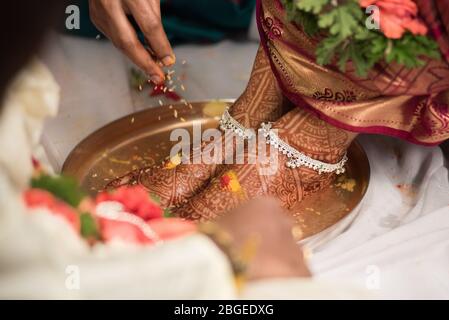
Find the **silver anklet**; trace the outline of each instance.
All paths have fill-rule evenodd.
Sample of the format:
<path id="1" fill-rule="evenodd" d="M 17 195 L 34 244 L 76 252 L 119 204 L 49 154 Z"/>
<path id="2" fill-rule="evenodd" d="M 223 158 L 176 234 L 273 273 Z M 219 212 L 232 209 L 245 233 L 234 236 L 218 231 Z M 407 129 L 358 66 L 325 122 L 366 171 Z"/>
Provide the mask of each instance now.
<path id="1" fill-rule="evenodd" d="M 229 108 L 226 108 L 219 122 L 220 124 L 220 129 L 224 131 L 226 131 L 230 130 L 239 136 L 245 139 L 251 139 L 254 137 L 255 133 L 251 130 L 246 128 L 242 125 L 230 115 L 229 110 Z"/>
<path id="2" fill-rule="evenodd" d="M 272 123 L 263 123 L 260 129 L 266 139 L 267 144 L 270 144 L 281 152 L 289 158 L 286 164 L 287 167 L 292 168 L 296 168 L 304 166 L 314 170 L 318 172 L 319 174 L 326 173 L 336 172 L 336 174 L 341 174 L 345 172 L 345 165 L 348 159 L 346 152 L 343 157 L 339 162 L 335 164 L 331 164 L 319 161 L 312 158 L 299 151 L 292 147 L 281 139 L 279 137 L 272 129 Z"/>

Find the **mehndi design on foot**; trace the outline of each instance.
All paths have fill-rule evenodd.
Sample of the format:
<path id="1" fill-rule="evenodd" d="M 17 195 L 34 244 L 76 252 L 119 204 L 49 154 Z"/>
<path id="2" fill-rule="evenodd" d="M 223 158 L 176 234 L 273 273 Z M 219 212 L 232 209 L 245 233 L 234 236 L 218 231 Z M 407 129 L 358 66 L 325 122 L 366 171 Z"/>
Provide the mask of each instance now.
<path id="1" fill-rule="evenodd" d="M 226 165 L 223 173 L 211 182 L 202 192 L 198 193 L 187 202 L 173 209 L 174 213 L 181 217 L 196 220 L 207 220 L 214 219 L 250 199 L 261 196 L 270 196 L 278 199 L 282 206 L 288 209 L 308 195 L 323 189 L 331 183 L 336 173 L 324 173 L 320 174 L 316 171 L 307 167 L 289 168 L 283 164 L 288 160 L 288 156 L 275 150 L 278 162 L 277 170 L 273 175 L 260 175 L 261 163 L 236 165 Z M 298 107 L 291 111 L 274 124 L 273 128 L 278 130 L 279 137 L 309 157 L 329 163 L 338 163 L 344 156 L 348 147 L 357 134 L 352 133 L 336 128 L 319 119 L 314 115 Z M 225 182 L 233 185 L 230 188 Z"/>
<path id="2" fill-rule="evenodd" d="M 129 173 L 111 182 L 106 188 L 115 188 L 125 184 L 141 184 L 161 199 L 161 205 L 166 207 L 179 205 L 206 187 L 210 181 L 222 169 L 220 164 L 224 159 L 217 159 L 216 164 L 192 164 L 194 163 L 174 165 L 168 168 L 164 166 L 143 168 Z M 274 76 L 271 71 L 270 64 L 262 48 L 259 47 L 248 85 L 243 93 L 229 110 L 229 114 L 244 127 L 256 130 L 262 122 L 275 121 L 283 114 L 283 98 Z M 209 143 L 203 143 L 200 150 L 192 150 L 192 155 L 196 152 L 202 153 L 206 146 L 210 147 Z M 219 143 L 224 146 L 224 136 Z M 224 158 L 225 151 L 219 154 Z"/>

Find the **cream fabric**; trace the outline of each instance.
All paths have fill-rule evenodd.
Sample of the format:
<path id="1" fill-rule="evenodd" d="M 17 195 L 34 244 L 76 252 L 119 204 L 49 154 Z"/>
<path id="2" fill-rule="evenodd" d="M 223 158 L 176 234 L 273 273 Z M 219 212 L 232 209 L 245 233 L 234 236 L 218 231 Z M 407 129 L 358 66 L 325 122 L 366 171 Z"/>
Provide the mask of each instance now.
<path id="1" fill-rule="evenodd" d="M 360 300 L 375 299 L 379 296 L 365 289 L 361 286 L 353 285 L 348 285 L 348 283 L 343 281 L 336 281 L 330 280 L 322 281 L 315 279 L 286 278 L 282 279 L 272 279 L 254 282 L 249 285 L 241 294 L 241 299 L 285 300 L 312 300 L 316 299 L 333 300 L 355 299 Z"/>
<path id="2" fill-rule="evenodd" d="M 313 252 L 310 261 L 311 268 L 319 279 L 329 281 L 337 279 L 346 283 L 363 287 L 384 298 L 391 299 L 449 299 L 449 173 L 445 164 L 441 149 L 416 146 L 392 138 L 365 136 L 360 139 L 370 159 L 371 171 L 371 182 L 365 198 L 362 204 L 349 219 L 308 241 L 309 251 Z"/>

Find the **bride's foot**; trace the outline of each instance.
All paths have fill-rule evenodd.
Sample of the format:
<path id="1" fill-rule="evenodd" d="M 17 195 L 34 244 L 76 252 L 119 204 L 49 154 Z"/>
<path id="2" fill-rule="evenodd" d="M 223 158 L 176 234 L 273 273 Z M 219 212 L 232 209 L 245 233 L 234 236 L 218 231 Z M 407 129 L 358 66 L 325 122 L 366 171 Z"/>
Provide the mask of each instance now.
<path id="1" fill-rule="evenodd" d="M 261 196 L 270 196 L 276 198 L 284 208 L 288 209 L 307 195 L 321 190 L 330 184 L 336 173 L 320 173 L 307 167 L 289 168 L 285 165 L 288 160 L 287 156 L 276 150 L 271 149 L 266 152 L 275 152 L 275 157 L 270 160 L 270 169 L 277 168 L 276 170 L 269 172 L 266 164 L 260 162 L 258 156 L 256 162 L 240 165 L 226 165 L 222 173 L 215 178 L 203 191 L 198 193 L 187 202 L 171 210 L 178 216 L 195 220 L 207 220 L 214 219 L 242 203 L 250 199 Z M 277 129 L 278 136 L 291 146 L 313 159 L 328 163 L 337 163 L 343 158 L 348 147 L 356 135 L 329 125 L 312 114 L 307 112 L 300 108 L 296 108 L 284 116 L 273 125 L 273 129 Z M 277 165 L 274 165 L 273 159 L 277 159 Z"/>
<path id="2" fill-rule="evenodd" d="M 147 188 L 149 192 L 161 198 L 161 205 L 167 207 L 179 205 L 206 187 L 212 178 L 221 171 L 221 164 L 224 160 L 224 152 L 220 152 L 220 158 L 215 160 L 215 164 L 198 163 L 179 164 L 177 159 L 173 159 L 166 165 L 145 168 L 131 172 L 113 181 L 106 186 L 108 189 L 130 184 L 140 184 Z M 257 129 L 262 122 L 275 121 L 282 116 L 283 98 L 271 69 L 269 62 L 262 48 L 259 48 L 248 85 L 244 92 L 229 110 L 232 117 L 247 128 Z M 211 144 L 202 144 L 201 150 L 194 151 L 202 153 L 205 148 Z M 224 146 L 224 136 L 219 143 Z"/>

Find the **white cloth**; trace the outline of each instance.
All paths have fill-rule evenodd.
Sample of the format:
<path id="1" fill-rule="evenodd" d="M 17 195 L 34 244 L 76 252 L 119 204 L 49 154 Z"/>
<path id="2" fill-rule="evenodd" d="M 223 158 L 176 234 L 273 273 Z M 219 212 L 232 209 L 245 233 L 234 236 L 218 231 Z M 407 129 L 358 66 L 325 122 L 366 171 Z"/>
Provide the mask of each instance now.
<path id="1" fill-rule="evenodd" d="M 33 149 L 38 143 L 42 132 L 43 122 L 46 117 L 56 115 L 59 101 L 59 88 L 46 67 L 38 62 L 33 62 L 28 68 L 19 73 L 9 86 L 9 88 L 2 103 L 3 107 L 0 120 L 0 144 L 2 148 L 0 155 L 0 167 L 4 170 L 13 173 L 11 176 L 12 181 L 17 187 L 22 188 L 28 184 L 33 169 L 30 161 Z"/>
<path id="2" fill-rule="evenodd" d="M 372 172 L 370 186 L 363 203 L 353 215 L 341 223 L 308 241 L 308 246 L 312 249 L 311 265 L 316 277 L 330 281 L 342 279 L 372 290 L 373 294 L 386 298 L 449 298 L 449 229 L 449 180 L 440 149 L 420 147 L 390 138 L 368 136 L 361 139 L 370 160 Z M 119 54 L 107 43 L 91 43 L 94 41 L 64 37 L 59 48 L 49 48 L 53 55 L 59 54 L 59 64 L 51 59 L 46 59 L 67 96 L 62 103 L 62 113 L 53 121 L 45 132 L 46 149 L 57 159 L 56 167 L 60 167 L 65 157 L 81 138 L 112 119 L 144 106 L 131 92 L 132 105 L 123 106 L 124 96 L 129 87 L 126 77 L 99 83 L 83 92 L 64 90 L 74 85 L 63 77 L 68 72 L 80 72 L 79 77 L 89 81 L 110 74 L 124 74 L 129 65 L 124 61 L 106 65 L 101 61 L 110 61 Z M 256 43 L 237 43 L 226 41 L 216 45 L 200 46 L 187 45 L 174 48 L 179 61 L 186 60 L 188 64 L 186 86 L 188 100 L 198 100 L 209 98 L 236 98 L 243 90 L 248 78 L 257 47 Z M 91 116 L 86 125 L 82 121 L 86 115 Z M 94 120 L 89 112 L 101 115 Z M 79 100 L 75 104 L 69 100 L 75 97 Z M 72 128 L 69 133 L 64 128 Z M 157 99 L 151 103 L 157 105 Z"/>
<path id="3" fill-rule="evenodd" d="M 329 241 L 320 245 L 320 238 L 326 237 L 326 231 L 309 242 L 314 253 L 310 261 L 313 272 L 321 279 L 337 279 L 359 285 L 371 290 L 384 298 L 399 299 L 449 299 L 449 175 L 440 149 L 415 146 L 395 139 L 382 137 L 363 137 L 361 141 L 369 157 L 372 172 L 370 185 L 363 203 L 359 208 L 355 218 L 340 234 L 336 235 Z"/>
<path id="4" fill-rule="evenodd" d="M 286 279 L 273 279 L 254 282 L 249 285 L 241 295 L 241 299 L 262 300 L 319 300 L 372 299 L 379 297 L 360 286 L 356 285 L 351 285 L 344 281 L 336 281 L 330 280 L 322 281 L 316 279 L 312 280 L 284 278 Z"/>

